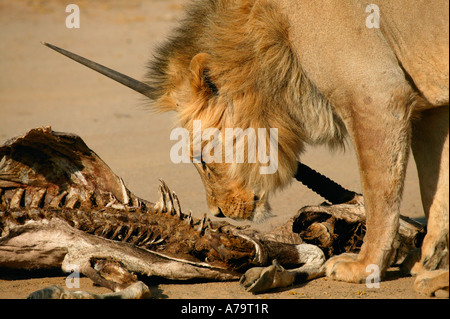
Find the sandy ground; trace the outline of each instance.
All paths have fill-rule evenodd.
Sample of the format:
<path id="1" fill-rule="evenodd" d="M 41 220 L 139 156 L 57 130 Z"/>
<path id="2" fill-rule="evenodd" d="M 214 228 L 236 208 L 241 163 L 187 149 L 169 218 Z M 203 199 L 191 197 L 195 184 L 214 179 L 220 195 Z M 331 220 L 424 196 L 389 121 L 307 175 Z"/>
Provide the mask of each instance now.
<path id="1" fill-rule="evenodd" d="M 173 142 L 168 138 L 174 124 L 174 114 L 155 115 L 148 111 L 146 100 L 138 94 L 59 55 L 39 43 L 45 41 L 70 50 L 139 79 L 143 78 L 146 63 L 156 45 L 164 40 L 181 15 L 186 0 L 76 1 L 81 10 L 80 29 L 66 29 L 66 1 L 20 0 L 14 1 L 0 0 L 0 144 L 10 137 L 22 134 L 32 128 L 50 125 L 53 130 L 76 133 L 125 181 L 129 189 L 139 196 L 152 201 L 157 201 L 158 178 L 163 178 L 179 196 L 183 208 L 192 210 L 197 217 L 202 216 L 207 210 L 202 182 L 192 164 L 172 164 L 169 154 Z M 394 269 L 378 289 L 369 289 L 364 285 L 335 282 L 324 278 L 273 293 L 260 295 L 256 298 L 420 298 L 412 289 L 413 278 L 400 278 Z M 330 153 L 326 148 L 309 148 L 301 160 L 349 189 L 360 191 L 360 183 L 355 156 L 350 144 L 345 152 Z M 164 282 L 151 287 L 155 298 L 255 298 L 241 289 L 237 282 L 217 283 L 172 283 Z M 322 199 L 297 182 L 277 194 L 270 203 L 276 216 L 263 224 L 253 226 L 261 230 L 269 230 L 285 222 L 302 206 L 321 203 Z M 23 298 L 33 291 L 51 284 L 65 285 L 65 274 L 35 276 L 28 274 L 13 275 L 0 274 L 0 298 Z M 417 176 L 413 161 L 408 168 L 402 213 L 413 218 L 422 216 Z M 104 288 L 94 287 L 89 279 L 82 278 L 81 289 L 97 292 L 106 292 Z"/>

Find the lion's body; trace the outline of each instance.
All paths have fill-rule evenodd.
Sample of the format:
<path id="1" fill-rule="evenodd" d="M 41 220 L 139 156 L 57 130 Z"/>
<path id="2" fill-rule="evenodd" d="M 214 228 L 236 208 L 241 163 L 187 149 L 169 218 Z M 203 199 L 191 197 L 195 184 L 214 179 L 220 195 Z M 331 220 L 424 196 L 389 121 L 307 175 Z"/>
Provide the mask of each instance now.
<path id="1" fill-rule="evenodd" d="M 380 11 L 380 28 L 368 28 L 366 6 L 371 3 L 364 1 L 236 0 L 199 0 L 189 9 L 187 17 L 171 39 L 159 51 L 149 73 L 149 82 L 157 91 L 157 109 L 178 111 L 181 125 L 192 131 L 193 120 L 202 120 L 202 127 L 230 128 L 278 128 L 278 172 L 262 176 L 254 163 L 197 165 L 206 187 L 211 211 L 217 210 L 232 218 L 264 219 L 268 210 L 267 195 L 289 183 L 297 167 L 297 159 L 306 144 L 326 143 L 332 147 L 343 145 L 347 130 L 354 145 L 359 162 L 367 214 L 367 232 L 365 244 L 357 260 L 335 258 L 328 263 L 328 275 L 339 280 L 358 281 L 366 277 L 366 265 L 378 264 L 382 271 L 387 267 L 394 237 L 398 227 L 399 208 L 411 142 L 419 173 L 424 208 L 429 222 L 421 258 L 415 270 L 437 268 L 429 263 L 437 244 L 448 245 L 448 74 L 449 68 L 448 1 L 377 1 Z M 235 204 L 226 207 L 231 200 Z"/>

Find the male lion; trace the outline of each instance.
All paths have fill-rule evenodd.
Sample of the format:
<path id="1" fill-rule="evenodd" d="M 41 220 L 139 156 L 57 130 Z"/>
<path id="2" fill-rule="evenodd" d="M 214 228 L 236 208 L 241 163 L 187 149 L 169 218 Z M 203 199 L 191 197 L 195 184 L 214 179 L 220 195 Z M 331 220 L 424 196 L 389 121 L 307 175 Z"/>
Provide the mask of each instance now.
<path id="1" fill-rule="evenodd" d="M 177 111 L 182 126 L 192 132 L 194 120 L 201 120 L 202 128 L 219 128 L 223 134 L 224 128 L 278 128 L 278 170 L 273 174 L 259 174 L 260 163 L 195 163 L 206 188 L 208 203 L 212 213 L 230 217 L 263 220 L 270 214 L 268 195 L 291 181 L 297 167 L 297 159 L 306 144 L 327 144 L 333 147 L 343 145 L 347 131 L 355 148 L 359 163 L 367 216 L 367 232 L 362 250 L 358 256 L 338 256 L 331 259 L 327 266 L 328 277 L 357 283 L 367 278 L 366 267 L 372 264 L 379 265 L 382 274 L 388 265 L 399 222 L 399 209 L 410 145 L 418 168 L 424 210 L 428 220 L 428 233 L 423 243 L 420 261 L 414 266 L 413 273 L 437 269 L 444 261 L 434 257 L 437 245 L 448 245 L 449 224 L 448 213 L 448 143 L 448 88 L 449 28 L 448 1 L 403 1 L 377 0 L 380 13 L 380 29 L 366 26 L 368 0 L 310 1 L 300 0 L 200 0 L 193 3 L 181 25 L 159 50 L 150 65 L 147 83 L 153 88 L 149 95 L 156 101 L 155 108 L 161 111 Z M 236 136 L 235 144 L 248 145 Z M 448 281 L 448 270 L 440 278 Z M 429 280 L 425 277 L 417 287 Z"/>

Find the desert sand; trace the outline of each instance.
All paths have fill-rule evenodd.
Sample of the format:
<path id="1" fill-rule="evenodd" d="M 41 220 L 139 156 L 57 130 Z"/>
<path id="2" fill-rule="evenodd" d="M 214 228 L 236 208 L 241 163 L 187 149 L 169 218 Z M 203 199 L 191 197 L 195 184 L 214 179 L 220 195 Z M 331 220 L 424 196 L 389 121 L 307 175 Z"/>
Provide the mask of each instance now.
<path id="1" fill-rule="evenodd" d="M 77 133 L 126 183 L 128 188 L 138 196 L 151 201 L 157 201 L 158 178 L 163 178 L 172 190 L 177 192 L 184 210 L 192 210 L 195 216 L 200 217 L 208 211 L 202 182 L 192 164 L 174 164 L 170 159 L 170 150 L 174 142 L 169 137 L 176 120 L 175 114 L 155 114 L 151 112 L 144 97 L 46 48 L 40 42 L 45 41 L 79 54 L 141 80 L 146 72 L 146 64 L 158 44 L 165 39 L 182 15 L 186 0 L 76 1 L 80 9 L 80 28 L 66 28 L 66 1 L 22 0 L 12 1 L 0 0 L 0 143 L 11 137 L 23 134 L 33 127 L 51 126 L 54 131 Z M 398 276 L 396 269 L 392 269 L 379 288 L 368 289 L 365 285 L 336 282 L 323 278 L 270 293 L 255 296 L 244 291 L 237 282 L 190 283 L 150 282 L 154 298 L 284 298 L 297 299 L 320 298 L 423 298 L 412 290 L 414 278 Z M 361 189 L 356 159 L 350 141 L 345 151 L 331 152 L 323 147 L 309 147 L 300 160 L 350 189 L 360 193 Z M 303 206 L 319 204 L 324 200 L 299 183 L 293 182 L 290 186 L 274 196 L 271 203 L 275 216 L 264 223 L 251 226 L 263 231 L 283 224 Z M 0 298 L 25 298 L 33 291 L 52 284 L 66 285 L 64 273 L 50 274 L 0 274 Z M 401 214 L 418 219 L 423 215 L 414 161 L 409 163 Z M 80 289 L 96 292 L 108 292 L 103 288 L 95 287 L 89 279 L 82 277 Z M 229 221 L 241 225 L 245 223 Z"/>

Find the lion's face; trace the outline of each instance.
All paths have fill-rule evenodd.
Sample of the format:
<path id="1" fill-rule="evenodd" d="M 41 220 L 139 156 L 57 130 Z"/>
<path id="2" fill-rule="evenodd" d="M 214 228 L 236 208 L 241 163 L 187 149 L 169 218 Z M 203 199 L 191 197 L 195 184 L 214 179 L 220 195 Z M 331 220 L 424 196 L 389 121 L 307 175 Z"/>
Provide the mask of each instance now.
<path id="1" fill-rule="evenodd" d="M 266 196 L 247 187 L 238 181 L 230 178 L 228 169 L 230 164 L 220 163 L 203 163 L 194 165 L 199 173 L 205 187 L 206 197 L 209 210 L 214 215 L 220 217 L 228 217 L 234 219 L 249 219 L 258 222 L 262 221 L 270 215 L 270 207 Z"/>
<path id="2" fill-rule="evenodd" d="M 275 112 L 277 108 L 272 106 L 283 99 L 272 96 L 269 98 L 258 89 L 258 85 L 254 83 L 241 89 L 242 80 L 236 76 L 231 79 L 222 75 L 223 64 L 213 59 L 211 55 L 206 53 L 198 53 L 193 58 L 187 57 L 181 59 L 177 56 L 169 59 L 152 74 L 157 78 L 163 74 L 161 81 L 166 85 L 162 86 L 160 96 L 156 101 L 159 111 L 176 111 L 179 119 L 179 127 L 190 133 L 190 156 L 204 183 L 208 205 L 212 214 L 237 219 L 247 219 L 260 222 L 270 216 L 269 194 L 289 184 L 297 168 L 297 156 L 302 149 L 303 141 L 302 126 L 292 119 L 291 113 Z M 209 142 L 207 130 L 218 130 L 222 140 L 223 149 L 219 161 L 200 160 L 198 152 L 193 152 L 194 145 L 198 145 L 198 136 L 195 132 L 200 132 L 202 154 Z M 226 149 L 232 149 L 235 158 L 227 158 Z M 230 134 L 232 138 L 227 140 L 227 131 L 231 129 L 234 133 Z M 201 129 L 197 130 L 197 123 L 200 123 Z M 238 153 L 243 154 L 237 161 Z M 279 141 L 283 141 L 283 145 L 279 145 Z M 272 136 L 272 130 L 277 131 Z"/>
<path id="3" fill-rule="evenodd" d="M 249 174 L 231 174 L 233 164 L 221 157 L 218 161 L 209 161 L 197 156 L 198 161 L 194 161 L 193 149 L 195 131 L 194 122 L 198 121 L 201 126 L 200 134 L 204 134 L 207 129 L 217 129 L 222 137 L 223 142 L 225 140 L 224 133 L 226 129 L 234 124 L 227 113 L 232 102 L 225 102 L 212 81 L 207 76 L 207 67 L 210 57 L 206 54 L 199 54 L 192 59 L 187 75 L 180 77 L 179 81 L 174 81 L 173 90 L 163 98 L 165 104 L 177 110 L 180 120 L 179 125 L 190 133 L 190 158 L 199 173 L 204 185 L 208 207 L 211 213 L 216 216 L 237 219 L 246 219 L 261 222 L 271 215 L 268 200 L 268 192 L 258 183 L 248 183 L 248 178 L 250 171 L 259 170 L 259 164 L 246 161 L 244 165 L 249 169 L 244 171 Z M 202 140 L 202 152 L 209 141 Z M 236 147 L 236 140 L 234 140 L 234 147 Z"/>

